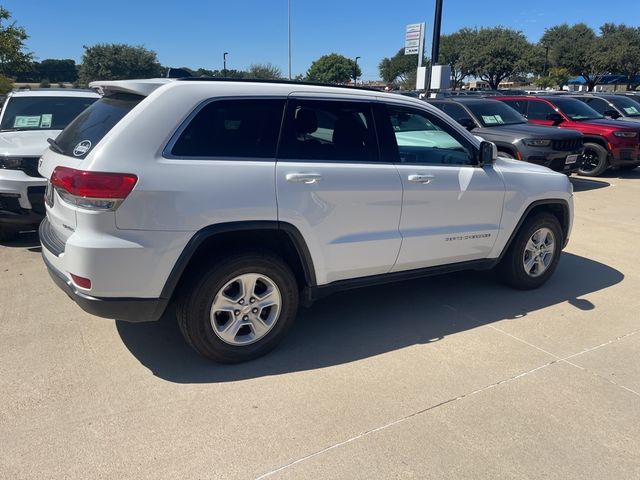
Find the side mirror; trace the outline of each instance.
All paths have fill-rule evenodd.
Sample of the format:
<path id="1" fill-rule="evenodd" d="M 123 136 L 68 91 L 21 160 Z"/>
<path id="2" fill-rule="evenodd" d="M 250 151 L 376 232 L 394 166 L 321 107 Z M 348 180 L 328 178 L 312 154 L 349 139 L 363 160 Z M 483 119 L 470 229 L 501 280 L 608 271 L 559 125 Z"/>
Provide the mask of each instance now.
<path id="1" fill-rule="evenodd" d="M 483 141 L 480 144 L 479 157 L 479 161 L 480 165 L 487 165 L 495 163 L 498 156 L 498 151 L 496 146 L 493 142 Z"/>
<path id="2" fill-rule="evenodd" d="M 603 115 L 606 117 L 608 117 L 612 119 L 616 119 L 621 117 L 621 116 L 615 109 L 604 110 Z"/>
<path id="3" fill-rule="evenodd" d="M 553 122 L 553 126 L 556 126 L 563 122 L 564 120 L 563 116 L 560 114 L 555 112 L 547 115 L 547 120 L 551 120 Z"/>
<path id="4" fill-rule="evenodd" d="M 468 130 L 473 130 L 476 126 L 476 125 L 473 119 L 469 117 L 463 117 L 456 120 L 462 126 Z"/>

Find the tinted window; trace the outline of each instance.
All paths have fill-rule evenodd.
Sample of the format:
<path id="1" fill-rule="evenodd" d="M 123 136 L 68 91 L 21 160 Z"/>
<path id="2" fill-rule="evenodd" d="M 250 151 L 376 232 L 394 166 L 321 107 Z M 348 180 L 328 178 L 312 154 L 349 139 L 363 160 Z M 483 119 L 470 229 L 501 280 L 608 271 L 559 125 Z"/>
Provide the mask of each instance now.
<path id="1" fill-rule="evenodd" d="M 182 132 L 171 150 L 171 155 L 194 157 L 236 157 L 275 158 L 278 137 L 285 101 L 284 99 L 252 99 L 250 100 L 223 100 L 210 102 L 200 110 Z"/>
<path id="2" fill-rule="evenodd" d="M 612 103 L 619 109 L 623 112 L 625 116 L 634 117 L 640 117 L 640 103 L 639 103 L 631 98 L 622 96 L 617 96 L 610 99 L 611 103 Z"/>
<path id="3" fill-rule="evenodd" d="M 526 123 L 526 119 L 514 109 L 499 101 L 488 100 L 483 102 L 473 103 L 469 103 L 467 106 L 482 125 L 486 127 L 493 127 L 503 125 L 517 124 Z"/>
<path id="4" fill-rule="evenodd" d="M 85 110 L 70 123 L 56 139 L 57 145 L 63 154 L 80 158 L 84 158 L 121 119 L 136 105 L 145 97 L 127 94 L 116 94 L 109 96 L 103 97 Z"/>
<path id="5" fill-rule="evenodd" d="M 280 157 L 290 159 L 334 161 L 378 161 L 378 155 L 376 139 L 369 103 L 332 101 L 303 101 L 290 102 L 287 117 L 287 126 L 284 134 Z"/>
<path id="6" fill-rule="evenodd" d="M 470 118 L 470 116 L 463 107 L 457 104 L 451 103 L 434 103 L 434 105 L 452 118 L 457 121 L 463 118 Z"/>
<path id="7" fill-rule="evenodd" d="M 473 163 L 473 157 L 470 151 L 457 139 L 457 135 L 450 133 L 450 129 L 443 123 L 425 113 L 400 107 L 388 107 L 389 120 L 393 129 L 401 163 L 410 163 L 444 165 L 468 165 Z"/>
<path id="8" fill-rule="evenodd" d="M 558 109 L 572 120 L 577 121 L 582 120 L 599 119 L 604 117 L 589 106 L 582 102 L 573 98 L 554 98 L 553 102 L 554 102 Z"/>
<path id="9" fill-rule="evenodd" d="M 530 120 L 548 120 L 548 115 L 555 113 L 557 113 L 551 106 L 546 103 L 542 101 L 528 101 L 527 118 Z"/>
<path id="10" fill-rule="evenodd" d="M 97 100 L 97 98 L 69 97 L 35 97 L 13 97 L 8 100 L 5 106 L 5 111 L 2 121 L 1 130 L 41 130 L 45 129 L 62 130 L 79 114 Z"/>
<path id="11" fill-rule="evenodd" d="M 580 98 L 581 102 L 582 101 L 595 110 L 599 113 L 603 115 L 605 111 L 612 109 L 605 100 L 597 98 Z"/>
<path id="12" fill-rule="evenodd" d="M 511 100 L 499 100 L 501 101 L 512 108 L 517 111 L 521 114 L 524 115 L 526 111 L 526 106 L 527 102 L 523 100 L 513 100 L 509 99 Z"/>

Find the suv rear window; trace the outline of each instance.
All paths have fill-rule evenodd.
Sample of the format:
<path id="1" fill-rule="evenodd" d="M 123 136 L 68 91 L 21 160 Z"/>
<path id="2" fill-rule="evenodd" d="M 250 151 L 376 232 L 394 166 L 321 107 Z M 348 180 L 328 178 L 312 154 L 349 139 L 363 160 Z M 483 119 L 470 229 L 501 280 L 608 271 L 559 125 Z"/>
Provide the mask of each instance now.
<path id="1" fill-rule="evenodd" d="M 81 158 L 85 158 L 93 147 L 97 145 L 107 133 L 145 97 L 132 94 L 118 93 L 101 98 L 78 116 L 63 130 L 56 140 L 56 147 L 65 155 Z"/>
<path id="2" fill-rule="evenodd" d="M 24 130 L 62 130 L 80 113 L 95 102 L 97 98 L 86 97 L 40 96 L 28 96 L 23 97 L 13 97 L 8 100 L 5 106 L 5 110 L 0 127 L 1 131 Z"/>

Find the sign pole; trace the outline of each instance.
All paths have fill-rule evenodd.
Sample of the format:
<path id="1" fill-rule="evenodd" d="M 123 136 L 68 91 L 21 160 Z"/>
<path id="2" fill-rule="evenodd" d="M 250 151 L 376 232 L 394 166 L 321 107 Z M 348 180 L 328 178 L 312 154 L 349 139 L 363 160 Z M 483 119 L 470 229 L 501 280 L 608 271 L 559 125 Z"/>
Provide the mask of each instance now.
<path id="1" fill-rule="evenodd" d="M 430 94 L 432 71 L 434 65 L 438 64 L 440 36 L 441 27 L 442 7 L 443 0 L 436 0 L 435 6 L 434 26 L 432 44 L 432 50 L 430 62 L 430 66 L 428 69 L 426 91 L 426 97 L 428 98 Z"/>

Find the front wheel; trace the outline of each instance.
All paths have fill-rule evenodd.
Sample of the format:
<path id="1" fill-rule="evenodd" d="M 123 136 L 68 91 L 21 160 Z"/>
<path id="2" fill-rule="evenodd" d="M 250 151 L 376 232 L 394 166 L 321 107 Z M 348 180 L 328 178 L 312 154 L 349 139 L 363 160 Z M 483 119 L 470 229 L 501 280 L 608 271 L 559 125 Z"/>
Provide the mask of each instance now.
<path id="1" fill-rule="evenodd" d="M 584 143 L 584 151 L 582 155 L 582 162 L 578 171 L 579 175 L 584 176 L 599 176 L 606 170 L 609 165 L 608 160 L 608 151 L 600 145 L 595 143 Z"/>
<path id="2" fill-rule="evenodd" d="M 272 350 L 282 339 L 295 319 L 298 303 L 298 286 L 291 269 L 278 257 L 269 253 L 255 252 L 235 255 L 213 263 L 209 266 L 192 272 L 180 291 L 176 304 L 177 318 L 180 329 L 187 342 L 199 353 L 209 359 L 223 363 L 237 363 L 256 358 Z"/>
<path id="3" fill-rule="evenodd" d="M 507 284 L 515 288 L 524 290 L 537 288 L 546 282 L 556 269 L 559 259 L 563 242 L 562 230 L 559 222 L 553 214 L 544 212 L 536 215 L 526 220 L 516 235 L 506 254 L 499 264 L 497 269 L 500 279 Z"/>

